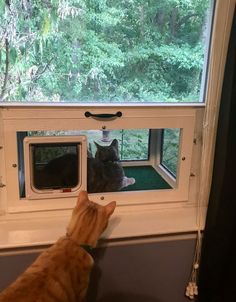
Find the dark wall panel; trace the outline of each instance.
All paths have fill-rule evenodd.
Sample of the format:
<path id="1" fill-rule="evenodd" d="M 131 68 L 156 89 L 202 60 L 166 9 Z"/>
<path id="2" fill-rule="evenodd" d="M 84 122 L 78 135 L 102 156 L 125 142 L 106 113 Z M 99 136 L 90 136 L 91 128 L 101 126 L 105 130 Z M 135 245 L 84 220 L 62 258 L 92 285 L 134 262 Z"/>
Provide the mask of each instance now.
<path id="1" fill-rule="evenodd" d="M 91 302 L 151 302 L 185 302 L 189 301 L 184 295 L 185 287 L 189 277 L 192 263 L 195 243 L 194 240 L 179 240 L 177 241 L 168 241 L 152 243 L 116 246 L 112 246 L 108 248 L 100 248 L 95 251 L 95 265 L 91 277 L 90 287 L 88 293 L 88 301 Z M 24 254 L 26 255 L 0 256 L 0 291 L 4 288 L 18 276 L 35 258 L 38 254 Z"/>

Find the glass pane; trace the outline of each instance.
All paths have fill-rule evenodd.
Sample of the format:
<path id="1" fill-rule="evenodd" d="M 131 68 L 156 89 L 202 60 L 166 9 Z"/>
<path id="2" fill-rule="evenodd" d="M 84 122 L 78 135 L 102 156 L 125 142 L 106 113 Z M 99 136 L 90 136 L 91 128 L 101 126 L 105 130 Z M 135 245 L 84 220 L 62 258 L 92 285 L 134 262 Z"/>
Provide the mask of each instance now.
<path id="1" fill-rule="evenodd" d="M 30 136 L 81 135 L 87 136 L 87 189 L 89 193 L 128 191 L 137 191 L 150 190 L 171 189 L 172 185 L 163 174 L 163 170 L 159 169 L 160 155 L 160 135 L 163 129 L 118 129 L 116 130 L 95 130 L 51 131 L 18 132 L 18 143 L 20 186 L 21 197 L 24 197 L 24 176 L 22 150 L 23 146 L 21 142 L 25 136 Z M 46 144 L 42 145 L 32 145 L 34 182 L 36 188 L 44 188 L 71 187 L 76 185 L 78 181 L 76 173 L 78 164 L 74 160 L 76 150 L 74 146 L 69 144 L 65 145 L 60 143 L 60 146 L 56 145 L 54 146 Z M 46 176 L 41 172 L 42 170 L 47 172 Z M 166 147 L 166 140 L 164 140 L 164 147 Z M 176 164 L 179 157 L 176 157 Z"/>
<path id="2" fill-rule="evenodd" d="M 122 130 L 121 143 L 121 159 L 124 160 L 148 160 L 149 156 L 149 129 L 143 129 L 139 130 Z"/>
<path id="3" fill-rule="evenodd" d="M 177 173 L 179 150 L 180 130 L 181 129 L 163 129 L 162 144 L 161 164 L 172 174 L 176 177 Z"/>
<path id="4" fill-rule="evenodd" d="M 99 143 L 102 146 L 109 146 L 113 139 L 117 139 L 119 143 L 119 160 L 148 160 L 149 156 L 149 129 L 129 129 L 125 130 L 80 130 L 58 131 L 35 131 L 29 132 L 29 135 L 34 136 L 40 136 L 71 135 L 85 135 L 87 138 L 89 149 L 92 155 L 94 157 L 97 149 L 94 143 L 95 142 Z"/>
<path id="5" fill-rule="evenodd" d="M 78 185 L 79 181 L 78 169 L 79 161 L 78 149 L 77 145 L 73 144 L 68 144 L 63 143 L 59 144 L 30 144 L 31 157 L 33 186 L 37 189 L 41 190 L 46 189 L 74 188 Z"/>
<path id="6" fill-rule="evenodd" d="M 140 103 L 149 102 L 196 102 L 201 101 L 200 93 L 205 81 L 202 77 L 203 71 L 206 65 L 209 26 L 211 22 L 210 17 L 211 0 L 123 0 L 119 1 L 111 0 L 107 1 L 95 0 L 91 1 L 83 0 L 14 1 L 10 1 L 11 9 L 8 8 L 8 1 L 0 1 L 0 39 L 1 43 L 0 60 L 0 92 L 0 102 L 6 101 L 33 102 L 81 102 L 127 103 L 134 102 Z"/>

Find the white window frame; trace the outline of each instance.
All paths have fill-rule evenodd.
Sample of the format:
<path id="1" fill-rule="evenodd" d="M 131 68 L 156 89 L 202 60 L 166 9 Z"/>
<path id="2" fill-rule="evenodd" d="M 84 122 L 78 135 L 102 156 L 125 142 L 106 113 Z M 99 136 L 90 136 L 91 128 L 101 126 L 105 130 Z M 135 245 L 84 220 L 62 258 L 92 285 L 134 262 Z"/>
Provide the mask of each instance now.
<path id="1" fill-rule="evenodd" d="M 19 194 L 19 179 L 17 158 L 18 150 L 16 137 L 18 131 L 35 131 L 88 130 L 101 130 L 105 128 L 109 130 L 121 129 L 143 129 L 149 127 L 152 129 L 175 128 L 181 128 L 182 136 L 181 134 L 178 179 L 178 183 L 174 188 L 157 190 L 125 192 L 101 193 L 91 194 L 94 201 L 99 202 L 108 202 L 114 200 L 118 200 L 118 205 L 125 205 L 150 203 L 161 203 L 187 201 L 189 192 L 189 179 L 191 164 L 192 144 L 194 137 L 195 113 L 193 109 L 180 108 L 173 109 L 149 107 L 148 109 L 143 107 L 130 109 L 124 107 L 119 109 L 124 113 L 122 117 L 115 120 L 107 121 L 102 121 L 85 117 L 84 114 L 87 108 L 56 109 L 52 108 L 37 108 L 37 118 L 34 118 L 35 114 L 35 109 L 30 108 L 20 109 L 8 108 L 7 111 L 3 111 L 3 120 L 4 132 L 8 134 L 4 137 L 4 141 L 6 169 L 6 187 L 8 204 L 6 212 L 11 213 L 34 211 L 71 209 L 74 204 L 74 198 L 69 196 L 68 198 L 60 198 L 52 200 L 46 198 L 37 200 L 20 199 Z M 96 114 L 108 113 L 115 112 L 112 108 L 106 109 L 93 107 Z M 58 122 L 58 116 L 63 110 L 63 116 Z M 9 184 L 13 184 L 12 185 L 9 191 Z M 46 136 L 45 142 L 49 140 Z"/>
<path id="2" fill-rule="evenodd" d="M 194 131 L 194 139 L 191 166 L 191 174 L 189 178 L 188 199 L 175 201 L 169 200 L 162 202 L 156 200 L 150 203 L 145 200 L 139 204 L 131 200 L 119 204 L 111 222 L 110 227 L 104 235 L 106 238 L 115 239 L 134 237 L 176 233 L 191 232 L 204 227 L 204 220 L 210 188 L 219 105 L 229 38 L 235 4 L 235 0 L 217 0 L 215 9 L 212 39 L 210 50 L 210 58 L 208 70 L 208 79 L 205 97 L 206 104 L 192 104 L 188 106 L 182 104 L 171 106 L 167 104 L 162 104 L 153 110 L 153 105 L 144 105 L 142 110 L 150 110 L 154 118 L 156 113 L 160 116 L 163 112 L 167 115 L 174 111 L 179 112 L 179 121 L 185 110 L 193 110 L 195 118 Z M 71 213 L 71 209 L 54 210 L 50 209 L 34 212 L 8 213 L 9 202 L 7 190 L 12 190 L 4 186 L 7 180 L 11 182 L 11 177 L 17 172 L 9 172 L 9 154 L 4 150 L 6 142 L 14 130 L 14 125 L 9 121 L 18 116 L 17 125 L 19 131 L 26 128 L 25 121 L 32 119 L 35 127 L 44 122 L 48 123 L 44 130 L 48 130 L 48 125 L 54 130 L 56 121 L 50 118 L 51 109 L 57 117 L 61 129 L 72 129 L 73 123 L 78 117 L 78 112 L 83 112 L 80 106 L 68 105 L 65 109 L 64 105 L 50 105 L 44 110 L 37 104 L 32 105 L 30 110 L 21 104 L 8 104 L 0 110 L 0 189 L 0 244 L 1 248 L 53 243 L 59 236 L 63 235 Z M 95 108 L 103 114 L 106 107 L 106 112 L 114 112 L 120 105 L 101 105 L 87 104 L 86 108 Z M 139 110 L 135 111 L 136 104 L 127 106 L 128 113 L 139 119 Z M 165 125 L 166 115 L 160 128 L 170 127 L 170 124 Z M 199 211 L 201 212 L 203 219 L 199 220 Z M 110 199 L 105 196 L 100 196 L 105 198 L 104 203 Z M 181 128 L 179 123 L 172 128 Z M 127 124 L 129 128 L 134 128 L 132 124 Z M 153 128 L 150 122 L 149 128 Z M 116 125 L 117 120 L 112 122 Z"/>

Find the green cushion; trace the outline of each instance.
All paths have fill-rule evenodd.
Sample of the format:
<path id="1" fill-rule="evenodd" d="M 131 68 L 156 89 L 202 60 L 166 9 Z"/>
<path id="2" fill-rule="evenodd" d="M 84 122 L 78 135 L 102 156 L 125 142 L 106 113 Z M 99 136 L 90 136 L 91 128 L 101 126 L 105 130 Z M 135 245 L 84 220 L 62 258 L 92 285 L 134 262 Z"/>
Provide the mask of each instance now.
<path id="1" fill-rule="evenodd" d="M 135 178 L 136 183 L 121 190 L 123 191 L 132 191 L 147 190 L 166 189 L 170 189 L 171 187 L 157 172 L 152 166 L 133 166 L 131 167 L 124 167 L 124 171 L 126 176 Z"/>

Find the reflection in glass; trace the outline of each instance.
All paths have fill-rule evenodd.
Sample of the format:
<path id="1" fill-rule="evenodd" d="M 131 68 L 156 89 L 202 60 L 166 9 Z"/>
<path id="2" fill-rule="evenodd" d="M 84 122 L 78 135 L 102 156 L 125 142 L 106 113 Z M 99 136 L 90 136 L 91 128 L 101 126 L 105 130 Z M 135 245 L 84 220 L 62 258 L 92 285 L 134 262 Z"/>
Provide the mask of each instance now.
<path id="1" fill-rule="evenodd" d="M 162 147 L 161 160 L 161 164 L 171 173 L 176 177 L 177 173 L 178 162 L 179 146 L 180 133 L 180 129 L 163 129 L 162 138 Z"/>

